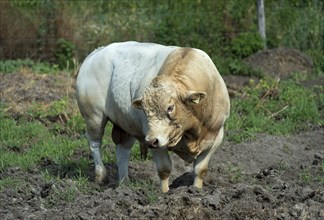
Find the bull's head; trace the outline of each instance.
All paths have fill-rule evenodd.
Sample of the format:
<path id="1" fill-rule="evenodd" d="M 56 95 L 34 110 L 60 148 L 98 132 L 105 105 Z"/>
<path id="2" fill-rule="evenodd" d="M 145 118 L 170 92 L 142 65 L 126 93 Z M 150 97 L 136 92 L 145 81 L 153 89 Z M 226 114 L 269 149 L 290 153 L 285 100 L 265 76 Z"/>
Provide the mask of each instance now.
<path id="1" fill-rule="evenodd" d="M 192 128 L 197 121 L 196 115 L 192 113 L 196 106 L 199 105 L 201 101 L 205 99 L 207 95 L 205 92 L 190 91 L 177 87 L 176 85 L 164 82 L 165 83 L 152 84 L 146 88 L 142 97 L 133 101 L 133 107 L 143 110 L 147 118 L 149 130 L 148 131 L 145 138 L 146 142 L 152 147 L 174 147 L 181 139 L 184 133 Z"/>

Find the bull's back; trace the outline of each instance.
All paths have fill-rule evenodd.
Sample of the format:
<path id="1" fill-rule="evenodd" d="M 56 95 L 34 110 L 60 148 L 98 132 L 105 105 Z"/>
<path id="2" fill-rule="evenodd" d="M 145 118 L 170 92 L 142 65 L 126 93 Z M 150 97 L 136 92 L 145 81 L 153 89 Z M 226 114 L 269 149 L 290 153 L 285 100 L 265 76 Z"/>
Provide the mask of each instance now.
<path id="1" fill-rule="evenodd" d="M 167 56 L 176 48 L 174 47 L 168 47 L 156 44 L 131 42 L 126 42 L 122 43 L 115 43 L 98 49 L 91 53 L 85 60 L 81 66 L 78 74 L 76 86 L 77 86 L 77 97 L 80 108 L 96 110 L 105 114 L 113 123 L 118 125 L 124 130 L 136 136 L 143 135 L 141 122 L 143 116 L 138 112 L 132 108 L 132 101 L 142 95 L 144 89 L 158 73 Z"/>

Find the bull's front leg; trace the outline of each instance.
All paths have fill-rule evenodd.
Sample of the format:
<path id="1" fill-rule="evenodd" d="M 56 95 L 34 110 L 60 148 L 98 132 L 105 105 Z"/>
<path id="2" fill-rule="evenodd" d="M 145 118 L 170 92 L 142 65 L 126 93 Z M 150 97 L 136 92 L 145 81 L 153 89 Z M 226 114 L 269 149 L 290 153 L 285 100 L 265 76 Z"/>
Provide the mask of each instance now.
<path id="1" fill-rule="evenodd" d="M 206 150 L 201 153 L 197 158 L 194 163 L 194 183 L 193 185 L 198 188 L 202 188 L 203 186 L 203 179 L 206 175 L 208 170 L 208 164 L 210 159 L 212 155 L 215 151 L 220 145 L 223 139 L 223 126 L 219 131 L 215 139 L 209 140 L 205 140 L 201 141 L 202 147 L 205 146 Z"/>
<path id="2" fill-rule="evenodd" d="M 153 159 L 156 165 L 158 173 L 158 175 L 160 179 L 160 187 L 162 192 L 164 193 L 169 191 L 169 177 L 171 173 L 172 165 L 171 161 L 168 154 L 168 150 L 166 149 L 153 149 L 151 150 L 153 158 Z"/>
<path id="3" fill-rule="evenodd" d="M 208 165 L 212 152 L 209 150 L 201 153 L 195 161 L 194 164 L 194 181 L 193 185 L 198 188 L 202 188 L 203 186 L 203 179 L 207 173 L 208 169 Z"/>

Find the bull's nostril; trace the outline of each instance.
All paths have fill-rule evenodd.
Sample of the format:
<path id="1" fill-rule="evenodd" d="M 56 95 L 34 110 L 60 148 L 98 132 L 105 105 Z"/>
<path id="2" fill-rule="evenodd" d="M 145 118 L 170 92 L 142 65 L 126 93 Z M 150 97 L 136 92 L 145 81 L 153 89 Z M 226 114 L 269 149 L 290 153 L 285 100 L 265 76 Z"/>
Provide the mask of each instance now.
<path id="1" fill-rule="evenodd" d="M 149 145 L 147 146 L 154 148 L 158 147 L 159 143 L 159 142 L 158 138 L 152 138 L 152 139 L 148 137 L 145 138 L 147 144 Z"/>
<path id="2" fill-rule="evenodd" d="M 157 147 L 159 142 L 158 143 L 158 139 L 154 139 L 153 141 L 152 139 L 151 145 L 155 147 Z"/>

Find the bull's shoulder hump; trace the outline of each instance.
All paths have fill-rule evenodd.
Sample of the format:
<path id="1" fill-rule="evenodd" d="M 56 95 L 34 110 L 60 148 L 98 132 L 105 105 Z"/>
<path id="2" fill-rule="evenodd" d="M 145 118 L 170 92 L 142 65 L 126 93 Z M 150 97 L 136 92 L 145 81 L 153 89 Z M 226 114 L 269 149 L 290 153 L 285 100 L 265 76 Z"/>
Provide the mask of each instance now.
<path id="1" fill-rule="evenodd" d="M 113 52 L 113 51 L 121 53 L 125 53 L 144 52 L 151 53 L 153 52 L 160 53 L 164 51 L 169 52 L 179 47 L 173 46 L 166 46 L 154 43 L 144 43 L 133 41 L 128 41 L 126 42 L 121 42 L 113 43 L 107 46 L 106 48 L 109 52 Z"/>

